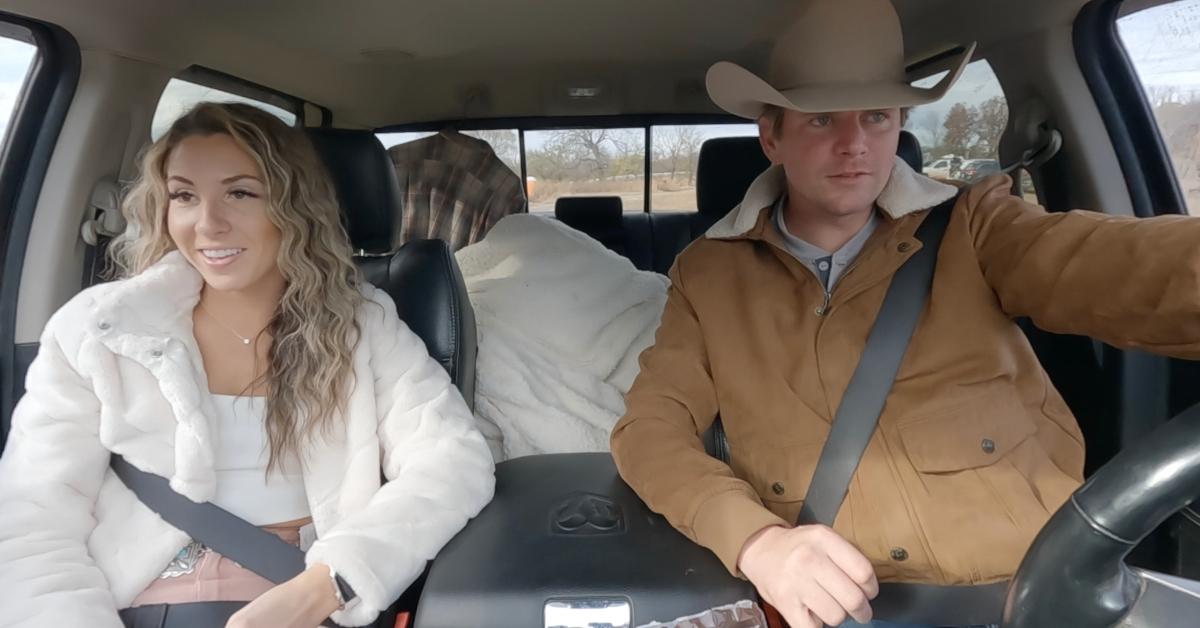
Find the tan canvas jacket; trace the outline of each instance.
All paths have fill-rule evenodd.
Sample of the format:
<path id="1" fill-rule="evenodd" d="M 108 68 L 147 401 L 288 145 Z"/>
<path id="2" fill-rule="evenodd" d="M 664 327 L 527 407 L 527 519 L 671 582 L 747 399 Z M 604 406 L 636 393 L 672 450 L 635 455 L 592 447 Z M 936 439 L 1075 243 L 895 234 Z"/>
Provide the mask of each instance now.
<path id="1" fill-rule="evenodd" d="M 1115 345 L 1192 358 L 1200 358 L 1200 218 L 1131 219 L 1084 211 L 1051 214 L 1010 194 L 1011 179 L 998 174 L 965 191 L 955 205 L 940 252 L 932 291 L 889 398 L 833 527 L 871 559 L 881 580 L 950 584 L 986 583 L 1010 578 L 1039 528 L 1081 482 L 1084 448 L 1079 427 L 1013 319 L 1025 315 L 1047 331 L 1088 335 Z M 755 181 L 741 204 L 677 259 L 657 343 L 641 356 L 641 373 L 627 397 L 627 413 L 612 431 L 612 450 L 622 476 L 649 505 L 690 538 L 714 551 L 733 573 L 744 541 L 767 525 L 794 523 L 827 433 L 894 272 L 923 245 L 913 237 L 929 208 L 953 197 L 957 189 L 918 175 L 899 159 L 877 204 L 883 220 L 833 293 L 827 311 L 819 312 L 825 293 L 815 277 L 785 250 L 768 211 L 785 187 L 783 171 L 774 166 Z M 705 454 L 699 437 L 719 414 L 728 433 L 731 467 Z"/>

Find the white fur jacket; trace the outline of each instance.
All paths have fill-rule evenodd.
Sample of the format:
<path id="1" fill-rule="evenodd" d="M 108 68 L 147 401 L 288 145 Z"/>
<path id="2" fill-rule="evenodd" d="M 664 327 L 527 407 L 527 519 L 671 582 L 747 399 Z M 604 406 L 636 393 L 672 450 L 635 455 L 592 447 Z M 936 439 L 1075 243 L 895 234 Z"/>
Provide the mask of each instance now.
<path id="1" fill-rule="evenodd" d="M 151 512 L 108 468 L 110 452 L 118 453 L 139 469 L 168 478 L 172 489 L 199 503 L 214 497 L 214 410 L 190 322 L 203 280 L 179 253 L 172 253 L 139 276 L 84 290 L 55 314 L 45 328 L 38 355 L 29 369 L 26 393 L 17 406 L 0 473 L 0 625 L 120 627 L 117 610 L 128 605 L 188 542 L 188 536 Z M 457 389 L 417 336 L 400 320 L 388 295 L 368 285 L 358 319 L 362 335 L 352 358 L 356 382 L 342 420 L 344 430 L 309 449 L 304 467 L 304 483 L 318 539 L 307 552 L 306 562 L 328 564 L 354 588 L 361 601 L 331 618 L 350 627 L 369 623 L 420 574 L 426 563 L 492 498 L 494 482 L 492 457 Z"/>

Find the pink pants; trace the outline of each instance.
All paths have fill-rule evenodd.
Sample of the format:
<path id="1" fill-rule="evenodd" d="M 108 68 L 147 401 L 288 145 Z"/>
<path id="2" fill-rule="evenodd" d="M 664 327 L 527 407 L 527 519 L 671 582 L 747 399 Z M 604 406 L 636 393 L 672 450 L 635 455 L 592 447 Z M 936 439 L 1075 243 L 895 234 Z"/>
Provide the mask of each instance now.
<path id="1" fill-rule="evenodd" d="M 190 573 L 156 579 L 131 602 L 130 607 L 159 604 L 173 604 L 211 601 L 250 602 L 276 585 L 211 549 L 205 549 Z M 300 541 L 299 529 L 311 520 L 302 520 L 275 526 L 265 526 L 264 529 L 275 534 L 285 541 L 298 546 Z"/>

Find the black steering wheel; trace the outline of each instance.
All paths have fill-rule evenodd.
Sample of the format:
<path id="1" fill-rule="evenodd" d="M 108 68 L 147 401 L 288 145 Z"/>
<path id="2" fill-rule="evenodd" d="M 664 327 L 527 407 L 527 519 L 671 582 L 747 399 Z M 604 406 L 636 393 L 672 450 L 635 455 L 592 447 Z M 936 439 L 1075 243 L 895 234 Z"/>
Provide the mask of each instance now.
<path id="1" fill-rule="evenodd" d="M 1134 547 L 1164 521 L 1200 495 L 1200 404 L 1173 418 L 1141 442 L 1125 450 L 1095 473 L 1051 518 L 1033 542 L 1012 581 L 1004 607 L 1004 628 L 1036 628 L 1066 626 L 1085 628 L 1120 626 L 1132 628 L 1200 625 L 1200 582 L 1129 567 L 1123 561 Z"/>

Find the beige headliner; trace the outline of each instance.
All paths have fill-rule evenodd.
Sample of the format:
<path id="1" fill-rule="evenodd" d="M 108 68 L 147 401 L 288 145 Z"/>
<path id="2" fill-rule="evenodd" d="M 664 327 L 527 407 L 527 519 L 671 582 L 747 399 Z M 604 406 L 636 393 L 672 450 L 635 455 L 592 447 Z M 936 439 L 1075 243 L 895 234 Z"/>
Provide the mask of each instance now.
<path id="1" fill-rule="evenodd" d="M 156 0 L 4 0 L 4 9 L 59 24 L 72 33 L 84 49 L 101 50 L 160 65 L 173 73 L 195 63 L 260 83 L 331 108 L 339 126 L 375 126 L 450 118 L 641 113 L 704 113 L 716 111 L 702 91 L 702 75 L 710 63 L 725 58 L 759 69 L 771 38 L 795 3 L 781 0 L 609 0 L 601 3 L 572 0 L 440 0 L 423 2 L 370 0 L 261 0 L 252 2 Z M 1085 0 L 897 0 L 911 59 L 918 59 L 962 41 L 979 40 L 984 56 L 993 44 L 1050 26 L 1068 24 Z M 566 99 L 565 87 L 602 85 L 604 90 L 594 103 L 582 104 Z"/>

